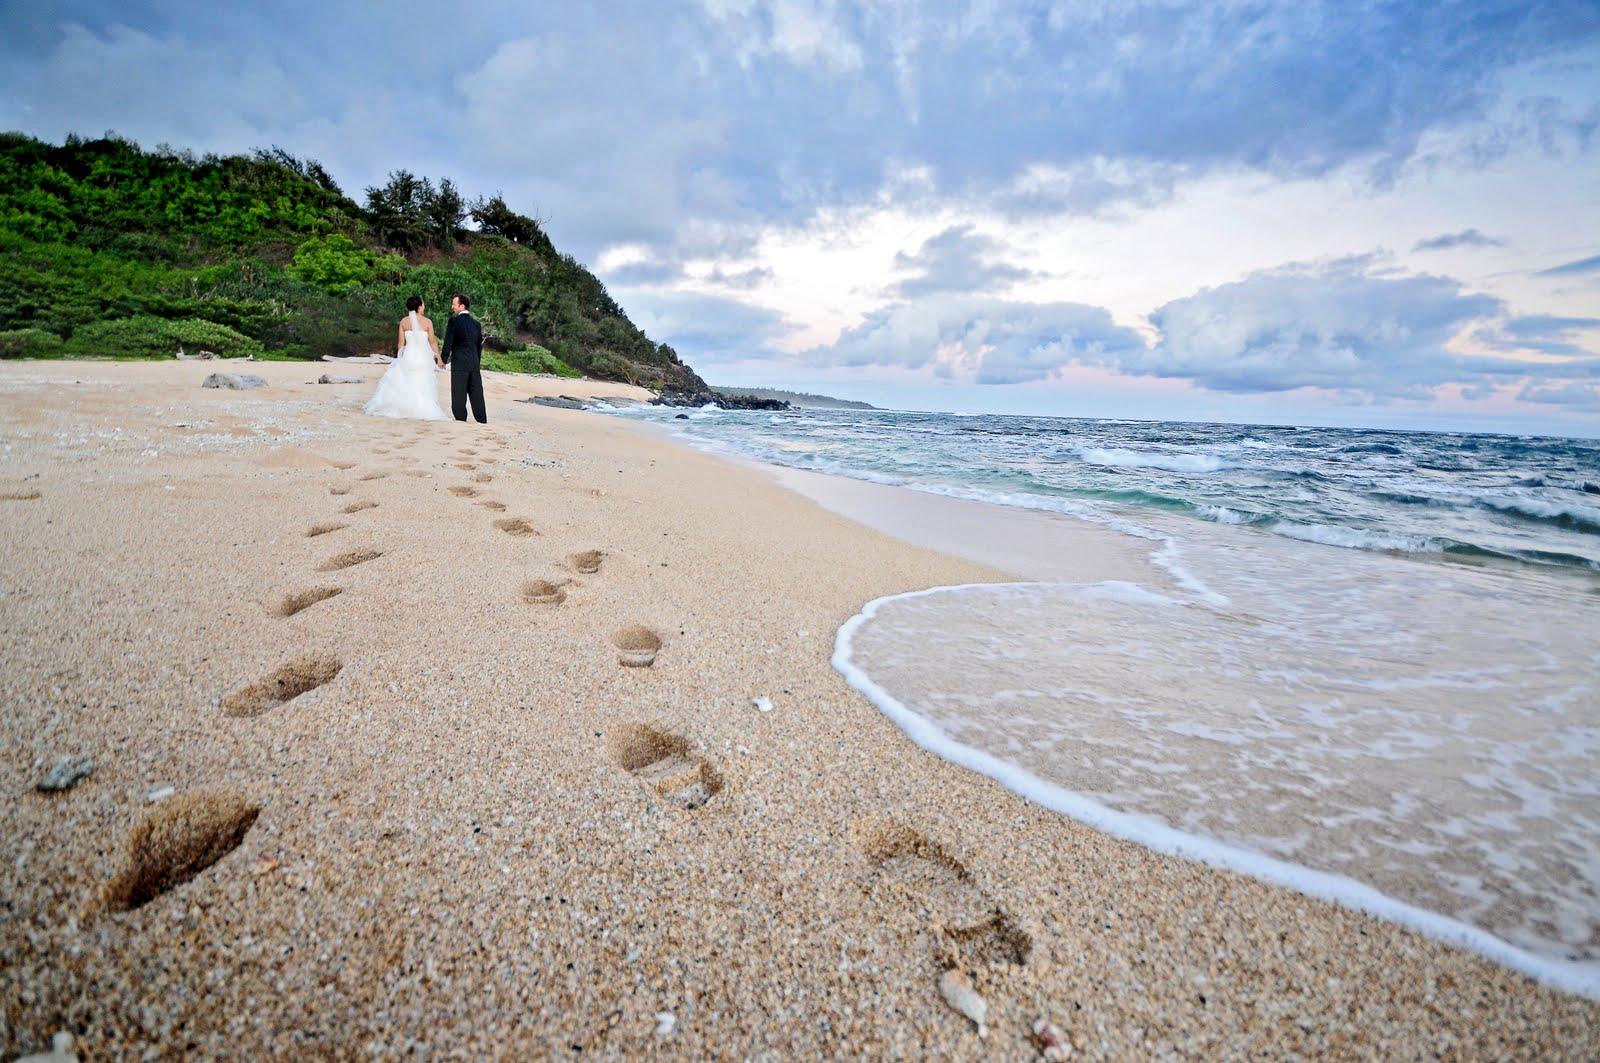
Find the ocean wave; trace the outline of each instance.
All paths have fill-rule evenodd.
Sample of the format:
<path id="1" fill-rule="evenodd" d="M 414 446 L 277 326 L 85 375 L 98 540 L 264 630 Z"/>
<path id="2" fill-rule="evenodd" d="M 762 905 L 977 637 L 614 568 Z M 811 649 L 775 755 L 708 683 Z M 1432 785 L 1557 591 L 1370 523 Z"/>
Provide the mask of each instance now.
<path id="1" fill-rule="evenodd" d="M 1176 472 L 1196 473 L 1215 472 L 1227 467 L 1227 463 L 1214 455 L 1150 452 L 1119 448 L 1082 448 L 1077 452 L 1081 460 L 1091 464 L 1123 468 L 1153 468 Z"/>
<path id="2" fill-rule="evenodd" d="M 1193 505 L 1194 512 L 1204 519 L 1215 523 L 1235 525 L 1252 523 L 1260 518 L 1253 515 L 1241 512 L 1224 506 L 1202 503 Z"/>
<path id="3" fill-rule="evenodd" d="M 1479 499 L 1481 504 L 1501 512 L 1510 513 L 1524 518 L 1549 522 L 1565 528 L 1592 533 L 1600 533 L 1600 507 L 1552 502 L 1542 499 L 1490 494 Z"/>
<path id="4" fill-rule="evenodd" d="M 1389 550 L 1412 552 L 1443 552 L 1448 544 L 1429 537 L 1390 532 L 1377 532 L 1345 526 L 1293 521 L 1279 519 L 1268 525 L 1269 529 L 1276 534 L 1303 541 L 1350 549 Z"/>
<path id="5" fill-rule="evenodd" d="M 1398 455 L 1402 454 L 1402 450 L 1395 445 L 1384 443 L 1375 443 L 1373 444 L 1360 444 L 1343 447 L 1340 452 L 1348 454 L 1369 454 Z"/>

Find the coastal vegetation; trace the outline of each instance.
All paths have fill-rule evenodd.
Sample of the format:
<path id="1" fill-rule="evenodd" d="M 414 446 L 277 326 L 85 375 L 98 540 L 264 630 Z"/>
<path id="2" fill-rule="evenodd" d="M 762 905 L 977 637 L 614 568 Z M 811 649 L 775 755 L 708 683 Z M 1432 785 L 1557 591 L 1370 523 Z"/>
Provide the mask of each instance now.
<path id="1" fill-rule="evenodd" d="M 538 221 L 513 211 L 499 194 L 469 202 L 448 178 L 436 182 L 401 169 L 357 202 L 345 195 L 322 165 L 275 148 L 237 156 L 198 155 L 162 146 L 150 151 L 114 134 L 53 145 L 23 134 L 0 134 L 0 258 L 0 357 L 170 357 L 180 349 L 234 356 L 305 358 L 387 351 L 406 295 L 421 294 L 442 335 L 452 292 L 469 292 L 486 335 L 486 368 L 602 378 L 675 391 L 702 392 L 706 386 L 670 347 L 647 338 L 584 265 L 557 250 Z"/>

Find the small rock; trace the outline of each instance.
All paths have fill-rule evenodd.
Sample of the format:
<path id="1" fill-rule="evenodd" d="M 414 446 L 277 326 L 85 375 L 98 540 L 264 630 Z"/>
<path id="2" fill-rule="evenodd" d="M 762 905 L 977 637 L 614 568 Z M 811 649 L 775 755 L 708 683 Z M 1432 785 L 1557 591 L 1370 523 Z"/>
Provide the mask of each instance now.
<path id="1" fill-rule="evenodd" d="M 268 382 L 262 376 L 251 374 L 211 373 L 202 383 L 202 388 L 245 390 L 266 387 Z"/>
<path id="2" fill-rule="evenodd" d="M 670 1012 L 664 1011 L 656 1014 L 657 1024 L 655 1030 L 656 1035 L 664 1037 L 672 1035 L 677 1030 L 677 1020 L 674 1014 Z"/>
<path id="3" fill-rule="evenodd" d="M 164 800 L 172 796 L 175 792 L 175 787 L 170 784 L 160 784 L 147 791 L 146 800 L 153 803 Z"/>
<path id="4" fill-rule="evenodd" d="M 92 758 L 85 756 L 76 757 L 68 755 L 59 757 L 45 776 L 37 784 L 37 789 L 46 792 L 55 792 L 68 790 L 92 773 L 95 768 Z"/>
<path id="5" fill-rule="evenodd" d="M 1065 1060 L 1073 1050 L 1071 1044 L 1059 1027 L 1042 1016 L 1032 1026 L 1033 1040 L 1040 1053 L 1042 1059 L 1052 1061 Z"/>
<path id="6" fill-rule="evenodd" d="M 764 696 L 758 696 L 751 699 L 751 705 L 759 711 L 764 713 L 772 711 L 773 706 L 771 700 Z"/>
<path id="7" fill-rule="evenodd" d="M 962 972 L 953 968 L 944 972 L 939 979 L 939 989 L 948 1005 L 974 1023 L 978 1028 L 980 1036 L 984 1034 L 987 1014 L 987 1003 L 975 991 L 969 978 Z"/>
<path id="8" fill-rule="evenodd" d="M 254 877 L 269 873 L 279 867 L 279 860 L 275 857 L 266 855 L 257 858 L 250 866 L 249 871 Z"/>
<path id="9" fill-rule="evenodd" d="M 74 1042 L 72 1034 L 61 1030 L 55 1034 L 52 1040 L 52 1047 L 50 1051 L 17 1057 L 16 1063 L 79 1063 L 78 1056 L 72 1051 Z"/>
<path id="10" fill-rule="evenodd" d="M 685 414 L 676 414 L 674 419 L 682 420 L 686 420 L 690 419 L 689 415 Z"/>
<path id="11" fill-rule="evenodd" d="M 358 384 L 366 382 L 364 377 L 352 375 L 341 375 L 323 374 L 318 378 L 317 383 L 322 384 Z"/>

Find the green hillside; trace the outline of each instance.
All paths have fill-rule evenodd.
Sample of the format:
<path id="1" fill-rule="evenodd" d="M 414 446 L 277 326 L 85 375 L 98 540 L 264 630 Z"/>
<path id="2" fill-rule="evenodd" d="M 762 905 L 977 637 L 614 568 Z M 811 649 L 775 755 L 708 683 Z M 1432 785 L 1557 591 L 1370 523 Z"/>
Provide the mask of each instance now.
<path id="1" fill-rule="evenodd" d="M 322 166 L 275 149 L 250 156 L 204 156 L 163 148 L 151 152 L 115 136 L 53 145 L 12 132 L 0 141 L 0 357 L 170 357 L 180 347 L 231 356 L 306 358 L 388 351 L 407 295 L 421 294 L 442 335 L 451 292 L 468 292 L 487 336 L 486 368 L 585 375 L 675 390 L 704 391 L 704 383 L 669 347 L 646 338 L 584 266 L 557 251 L 538 223 L 509 209 L 500 196 L 467 203 L 448 178 L 437 183 L 399 170 L 358 204 L 345 196 Z"/>

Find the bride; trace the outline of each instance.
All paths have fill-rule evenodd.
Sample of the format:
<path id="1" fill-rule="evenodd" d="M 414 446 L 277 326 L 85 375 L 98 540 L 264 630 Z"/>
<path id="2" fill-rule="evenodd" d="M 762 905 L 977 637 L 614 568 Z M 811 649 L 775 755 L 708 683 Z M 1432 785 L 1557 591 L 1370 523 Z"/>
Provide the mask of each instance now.
<path id="1" fill-rule="evenodd" d="M 388 417 L 437 420 L 449 419 L 439 403 L 434 375 L 435 366 L 444 369 L 431 320 L 423 313 L 425 307 L 421 297 L 413 295 L 407 299 L 408 316 L 399 323 L 399 351 L 396 359 L 383 376 L 365 408 L 365 413 Z"/>

